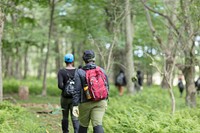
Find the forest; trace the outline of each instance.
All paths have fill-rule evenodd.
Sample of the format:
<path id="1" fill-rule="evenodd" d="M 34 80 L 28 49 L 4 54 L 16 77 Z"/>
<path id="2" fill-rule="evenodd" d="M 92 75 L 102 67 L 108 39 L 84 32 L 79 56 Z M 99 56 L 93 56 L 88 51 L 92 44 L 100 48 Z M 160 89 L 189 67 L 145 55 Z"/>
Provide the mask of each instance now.
<path id="1" fill-rule="evenodd" d="M 95 63 L 99 66 L 103 68 L 108 76 L 110 89 L 109 95 L 108 106 L 103 121 L 104 133 L 153 133 L 195 133 L 200 132 L 200 109 L 198 88 L 195 82 L 200 76 L 200 5 L 200 0 L 86 0 L 1 0 L 0 3 L 0 133 L 37 133 L 44 132 L 49 133 L 62 132 L 61 125 L 62 109 L 60 106 L 60 96 L 61 92 L 58 88 L 57 78 L 57 74 L 60 69 L 65 67 L 64 56 L 69 53 L 74 54 L 74 67 L 84 66 L 85 64 L 82 58 L 84 50 L 93 50 L 95 53 Z M 119 96 L 117 87 L 115 85 L 115 77 L 121 69 L 125 72 L 127 83 L 125 87 L 123 96 Z M 137 76 L 137 71 L 141 71 L 144 79 L 143 88 L 140 92 L 137 89 L 136 82 L 132 80 Z M 22 87 L 28 89 L 28 96 L 25 98 L 21 97 L 19 92 Z M 184 86 L 183 95 L 179 93 L 178 82 L 182 78 Z M 73 132 L 72 123 L 69 123 L 69 131 Z M 92 127 L 89 127 L 89 132 L 93 132 Z"/>

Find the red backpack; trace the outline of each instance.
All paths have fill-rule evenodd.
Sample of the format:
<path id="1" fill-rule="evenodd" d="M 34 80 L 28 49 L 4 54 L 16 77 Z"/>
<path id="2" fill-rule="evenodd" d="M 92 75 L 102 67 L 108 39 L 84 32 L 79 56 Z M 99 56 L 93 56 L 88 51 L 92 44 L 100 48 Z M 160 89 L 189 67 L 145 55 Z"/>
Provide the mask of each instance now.
<path id="1" fill-rule="evenodd" d="M 105 75 L 100 68 L 100 67 L 97 66 L 95 69 L 86 70 L 86 80 L 88 85 L 88 89 L 91 97 L 91 100 L 96 101 L 104 99 L 106 99 L 108 95 L 108 91 L 106 86 L 107 82 L 106 81 L 106 77 Z"/>

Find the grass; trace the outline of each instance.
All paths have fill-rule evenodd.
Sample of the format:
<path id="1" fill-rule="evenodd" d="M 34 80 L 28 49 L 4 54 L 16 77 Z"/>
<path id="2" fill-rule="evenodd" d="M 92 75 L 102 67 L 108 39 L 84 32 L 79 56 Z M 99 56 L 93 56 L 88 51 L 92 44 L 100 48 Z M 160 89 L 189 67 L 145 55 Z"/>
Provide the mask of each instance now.
<path id="1" fill-rule="evenodd" d="M 104 123 L 105 131 L 112 133 L 170 133 L 193 133 L 200 132 L 200 118 L 199 120 L 200 110 L 198 104 L 196 108 L 192 109 L 185 106 L 185 99 L 179 97 L 178 89 L 174 87 L 174 92 L 176 99 L 176 113 L 173 115 L 171 115 L 171 102 L 168 91 L 156 86 L 148 88 L 146 86 L 141 93 L 134 95 L 125 95 L 120 98 L 117 94 L 110 98 L 107 111 L 104 119 Z M 198 102 L 198 96 L 197 99 Z"/>
<path id="2" fill-rule="evenodd" d="M 104 117 L 103 122 L 104 129 L 106 133 L 178 133 L 195 133 L 200 132 L 200 118 L 199 97 L 197 97 L 197 108 L 190 108 L 185 105 L 185 101 L 184 97 L 180 98 L 179 95 L 178 88 L 174 87 L 174 93 L 176 100 L 176 111 L 174 115 L 171 115 L 171 102 L 169 94 L 166 89 L 162 89 L 158 86 L 154 86 L 150 87 L 145 86 L 143 92 L 133 95 L 129 95 L 125 92 L 123 96 L 119 96 L 117 89 L 112 84 L 110 87 L 110 94 L 107 111 Z M 0 121 L 1 125 L 0 132 L 2 131 L 6 133 L 12 132 L 12 129 L 19 133 L 21 129 L 28 132 L 27 127 L 32 129 L 31 122 L 34 121 L 33 131 L 34 130 L 38 132 L 47 130 L 51 133 L 58 132 L 56 133 L 61 133 L 61 127 L 60 123 L 61 119 L 61 114 L 60 110 L 55 110 L 56 114 L 44 114 L 42 115 L 34 113 L 45 109 L 42 107 L 27 107 L 27 109 L 22 108 L 14 105 L 9 104 L 9 108 L 14 108 L 14 110 L 22 110 L 20 111 L 13 111 L 6 113 L 7 112 L 6 108 L 1 109 L 0 111 L 3 116 L 0 115 Z M 39 95 L 41 91 L 41 85 L 40 81 L 34 80 L 21 81 L 17 81 L 12 79 L 12 81 L 8 81 L 4 80 L 4 87 L 6 94 L 11 94 L 16 99 L 19 104 L 24 104 L 33 103 L 37 105 L 42 104 L 47 104 L 49 107 L 46 108 L 52 108 L 51 105 L 59 104 L 59 97 L 60 93 L 57 87 L 55 79 L 48 80 L 48 97 L 42 97 Z M 17 94 L 11 93 L 14 88 L 16 89 L 20 84 L 24 84 L 30 86 L 31 94 L 28 100 L 19 100 Z M 25 117 L 27 118 L 23 122 L 27 122 L 26 126 L 19 127 L 16 125 L 23 125 L 21 118 Z M 92 133 L 92 128 L 90 125 L 89 133 Z M 12 83 L 13 83 L 10 89 L 6 88 Z M 70 121 L 70 130 L 72 133 L 72 126 Z M 6 121 L 5 119 L 9 119 L 11 121 Z M 14 118 L 18 118 L 15 121 Z M 35 88 L 33 82 L 36 86 Z M 13 85 L 18 85 L 17 87 Z"/>
<path id="3" fill-rule="evenodd" d="M 40 125 L 40 124 L 36 122 L 38 121 L 37 118 L 33 115 L 31 115 L 26 109 L 19 107 L 21 106 L 11 104 L 6 102 L 4 102 L 0 104 L 0 132 L 3 133 L 40 133 L 45 132 L 45 127 Z"/>
<path id="4" fill-rule="evenodd" d="M 28 79 L 24 80 L 16 80 L 12 78 L 6 79 L 3 80 L 3 87 L 4 93 L 16 93 L 18 92 L 18 88 L 21 86 L 27 86 L 29 87 L 29 91 L 31 95 L 40 95 L 42 92 L 42 80 L 39 80 L 33 77 L 29 77 Z M 47 91 L 48 95 L 55 96 L 56 96 L 60 95 L 60 91 L 57 87 L 57 79 L 56 79 L 51 78 L 47 79 Z"/>

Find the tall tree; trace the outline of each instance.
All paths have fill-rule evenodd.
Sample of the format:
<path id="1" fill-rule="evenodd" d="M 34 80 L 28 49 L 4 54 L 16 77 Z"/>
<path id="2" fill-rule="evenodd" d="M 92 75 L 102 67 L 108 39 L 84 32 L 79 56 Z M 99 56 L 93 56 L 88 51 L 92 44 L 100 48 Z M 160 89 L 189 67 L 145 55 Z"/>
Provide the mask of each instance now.
<path id="1" fill-rule="evenodd" d="M 49 55 L 50 47 L 52 33 L 53 21 L 54 12 L 55 6 L 55 0 L 49 1 L 50 3 L 49 2 L 51 12 L 50 13 L 50 20 L 49 29 L 48 40 L 47 49 L 44 67 L 43 84 L 42 96 L 46 96 L 47 92 L 46 80 L 47 76 L 47 67 Z"/>
<path id="2" fill-rule="evenodd" d="M 130 2 L 129 0 L 125 0 L 125 27 L 126 43 L 126 70 L 127 84 L 127 88 L 129 93 L 133 93 L 134 91 L 134 85 L 131 79 L 132 79 L 133 75 L 134 75 L 134 71 L 133 56 L 133 50 L 132 46 L 133 38 L 133 28 L 131 19 L 130 6 Z"/>
<path id="3" fill-rule="evenodd" d="M 186 104 L 192 107 L 195 107 L 196 105 L 196 89 L 194 85 L 195 69 L 195 53 L 194 48 L 195 42 L 194 44 L 195 39 L 194 39 L 197 32 L 199 29 L 199 25 L 195 27 L 196 23 L 197 22 L 193 22 L 192 17 L 192 12 L 190 12 L 191 4 L 194 3 L 189 1 L 189 0 L 182 1 L 182 0 L 180 1 L 182 21 L 183 27 L 182 31 L 179 31 L 180 41 L 181 43 L 184 47 L 185 63 L 185 64 L 182 70 L 186 81 Z M 181 34 L 184 33 L 186 34 Z M 199 23 L 198 21 L 197 23 Z M 196 27 L 197 29 L 195 29 Z M 196 31 L 194 30 L 198 30 Z"/>
<path id="4" fill-rule="evenodd" d="M 194 67 L 196 63 L 195 61 L 196 59 L 194 49 L 194 39 L 196 36 L 199 30 L 199 13 L 198 11 L 199 7 L 197 6 L 200 2 L 200 1 L 198 1 L 181 0 L 180 2 L 179 0 L 178 6 L 180 7 L 175 15 L 176 19 L 171 19 L 174 17 L 172 17 L 168 14 L 160 12 L 146 5 L 144 6 L 146 7 L 151 11 L 161 16 L 166 19 L 168 24 L 167 26 L 171 28 L 173 35 L 176 39 L 180 48 L 179 51 L 183 52 L 185 61 L 184 64 L 177 64 L 177 65 L 182 71 L 184 75 L 186 83 L 186 104 L 192 107 L 196 107 L 196 90 L 194 85 L 194 81 L 195 71 Z"/>
<path id="5" fill-rule="evenodd" d="M 175 111 L 175 99 L 172 88 L 173 84 L 173 73 L 175 65 L 175 59 L 177 48 L 177 46 L 175 38 L 173 36 L 173 31 L 170 25 L 168 24 L 166 31 L 168 31 L 167 38 L 159 35 L 158 31 L 155 28 L 154 24 L 153 24 L 151 16 L 148 9 L 144 5 L 147 18 L 147 21 L 148 23 L 153 36 L 158 43 L 160 48 L 164 54 L 164 67 L 162 72 L 161 73 L 163 77 L 162 86 L 164 82 L 165 89 L 166 88 L 169 90 L 171 98 L 172 108 L 172 115 Z M 176 9 L 177 7 L 176 8 L 177 1 L 165 0 L 165 8 L 168 8 L 169 10 L 169 11 L 165 13 L 168 14 L 173 21 L 175 21 L 174 18 L 175 20 L 174 10 L 172 13 L 172 9 Z M 144 1 L 141 2 L 144 4 Z"/>
<path id="6" fill-rule="evenodd" d="M 0 103 L 3 99 L 3 88 L 2 73 L 2 38 L 3 34 L 4 22 L 4 12 L 3 14 L 2 10 L 0 6 Z"/>

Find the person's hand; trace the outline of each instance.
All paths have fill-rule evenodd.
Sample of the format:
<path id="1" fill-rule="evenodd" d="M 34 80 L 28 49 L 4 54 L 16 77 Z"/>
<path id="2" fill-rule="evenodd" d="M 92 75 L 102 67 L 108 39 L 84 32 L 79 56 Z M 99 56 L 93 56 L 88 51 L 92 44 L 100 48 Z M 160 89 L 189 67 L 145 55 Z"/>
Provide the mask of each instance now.
<path id="1" fill-rule="evenodd" d="M 75 117 L 78 117 L 79 115 L 79 111 L 78 106 L 73 106 L 72 113 Z"/>

